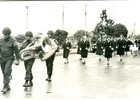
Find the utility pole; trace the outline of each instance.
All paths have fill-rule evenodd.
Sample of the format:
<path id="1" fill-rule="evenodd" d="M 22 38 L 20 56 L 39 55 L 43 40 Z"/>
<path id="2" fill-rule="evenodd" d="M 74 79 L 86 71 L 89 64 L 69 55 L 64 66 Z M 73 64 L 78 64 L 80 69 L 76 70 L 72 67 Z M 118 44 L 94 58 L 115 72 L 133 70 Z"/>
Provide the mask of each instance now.
<path id="1" fill-rule="evenodd" d="M 85 4 L 85 36 L 86 34 L 86 30 L 87 18 L 87 4 Z"/>
<path id="2" fill-rule="evenodd" d="M 64 4 L 63 6 L 62 17 L 62 28 L 64 31 Z"/>
<path id="3" fill-rule="evenodd" d="M 28 12 L 29 6 L 25 6 L 26 10 L 27 8 L 26 19 L 26 29 L 28 32 Z"/>

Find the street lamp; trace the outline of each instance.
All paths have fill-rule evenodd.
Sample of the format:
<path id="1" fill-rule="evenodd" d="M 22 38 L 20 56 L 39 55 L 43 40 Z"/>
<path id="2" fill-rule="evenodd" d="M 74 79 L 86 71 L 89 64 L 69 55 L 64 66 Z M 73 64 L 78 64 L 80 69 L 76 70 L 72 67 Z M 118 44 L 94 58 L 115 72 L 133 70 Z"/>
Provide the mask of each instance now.
<path id="1" fill-rule="evenodd" d="M 86 27 L 87 21 L 86 22 L 87 17 L 87 4 L 85 4 L 85 36 L 86 34 L 86 28 L 87 26 Z"/>
<path id="2" fill-rule="evenodd" d="M 27 16 L 26 21 L 26 27 L 28 32 L 28 12 L 29 6 L 25 6 L 26 10 L 27 8 L 27 12 L 26 16 L 27 14 L 26 18 Z"/>
<path id="3" fill-rule="evenodd" d="M 62 17 L 62 28 L 64 31 L 64 4 L 63 6 Z"/>

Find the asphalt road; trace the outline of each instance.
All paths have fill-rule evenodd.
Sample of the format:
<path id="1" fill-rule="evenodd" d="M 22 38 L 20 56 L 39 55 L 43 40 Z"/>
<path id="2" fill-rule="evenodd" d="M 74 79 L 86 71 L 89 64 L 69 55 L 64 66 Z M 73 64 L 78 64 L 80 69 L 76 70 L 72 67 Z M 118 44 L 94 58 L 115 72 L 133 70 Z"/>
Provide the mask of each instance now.
<path id="1" fill-rule="evenodd" d="M 108 68 L 106 64 L 107 63 L 105 58 L 103 56 L 101 63 L 98 59 L 98 56 L 93 53 L 89 53 L 88 57 L 86 60 L 86 64 L 84 65 L 79 61 L 80 55 L 76 54 L 71 54 L 69 57 L 69 64 L 65 65 L 62 56 L 56 56 L 54 63 L 54 67 L 52 79 L 52 82 L 48 82 L 44 80 L 47 78 L 47 70 L 45 64 L 45 62 L 41 62 L 38 58 L 35 62 L 32 71 L 33 69 L 33 75 L 34 77 L 33 82 L 34 84 L 32 88 L 25 88 L 22 86 L 24 82 L 25 71 L 24 66 L 22 61 L 18 66 L 13 65 L 13 69 L 12 74 L 13 78 L 10 83 L 11 89 L 11 91 L 6 94 L 0 94 L 0 99 L 31 99 L 35 100 L 46 99 L 67 99 L 78 100 L 79 98 L 84 99 L 101 99 L 106 98 L 107 100 L 112 98 L 121 99 L 139 99 L 140 97 L 139 92 L 140 94 L 140 56 L 134 57 L 131 55 L 125 55 L 123 58 L 123 62 L 122 64 L 119 60 L 119 56 L 115 55 L 113 57 L 110 62 L 110 66 Z M 2 89 L 3 85 L 2 82 L 2 74 L 0 71 L 0 88 Z"/>

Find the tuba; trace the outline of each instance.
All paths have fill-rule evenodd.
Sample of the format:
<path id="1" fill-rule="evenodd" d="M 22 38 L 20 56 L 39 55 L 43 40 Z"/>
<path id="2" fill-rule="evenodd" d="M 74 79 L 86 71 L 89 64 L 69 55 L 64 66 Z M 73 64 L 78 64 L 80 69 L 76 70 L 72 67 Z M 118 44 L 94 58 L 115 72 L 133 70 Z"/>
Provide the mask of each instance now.
<path id="1" fill-rule="evenodd" d="M 29 59 L 36 58 L 37 57 L 37 53 L 36 50 L 38 48 L 40 47 L 40 44 L 34 44 L 34 45 L 32 45 L 33 43 L 29 44 L 27 47 L 19 52 L 19 56 L 20 56 L 21 60 L 25 61 L 25 60 L 29 60 Z M 32 45 L 32 46 L 31 45 Z"/>
<path id="2" fill-rule="evenodd" d="M 46 36 L 42 42 L 41 47 L 42 50 L 39 52 L 39 59 L 40 57 L 41 61 L 44 61 L 51 57 L 54 53 L 55 55 L 55 53 L 58 49 L 58 46 L 56 42 L 54 42 L 56 41 L 47 37 Z"/>
<path id="3" fill-rule="evenodd" d="M 58 48 L 58 46 L 54 43 L 56 42 L 54 42 L 48 38 L 46 37 L 42 40 L 40 40 L 42 41 L 38 43 L 34 43 L 34 45 L 30 44 L 24 49 L 19 52 L 19 53 L 21 60 L 26 61 L 24 60 L 28 60 L 34 58 L 40 58 L 41 61 L 45 61 L 46 60 L 54 54 Z"/>

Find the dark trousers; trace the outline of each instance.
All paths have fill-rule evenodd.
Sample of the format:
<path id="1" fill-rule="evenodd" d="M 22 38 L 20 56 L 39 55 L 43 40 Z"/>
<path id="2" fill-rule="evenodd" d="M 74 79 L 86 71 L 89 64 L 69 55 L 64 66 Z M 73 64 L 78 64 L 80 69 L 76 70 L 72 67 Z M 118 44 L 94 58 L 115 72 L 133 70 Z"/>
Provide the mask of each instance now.
<path id="1" fill-rule="evenodd" d="M 10 59 L 6 61 L 2 61 L 1 64 L 1 68 L 3 75 L 4 79 L 3 77 L 3 82 L 5 86 L 9 86 L 10 80 L 9 76 L 10 77 L 11 76 L 12 68 L 13 59 Z"/>
<path id="2" fill-rule="evenodd" d="M 27 81 L 31 81 L 33 78 L 32 71 L 32 67 L 34 63 L 35 59 L 34 57 L 33 59 L 31 59 L 24 61 L 25 71 L 26 69 L 25 80 Z"/>
<path id="3" fill-rule="evenodd" d="M 53 63 L 55 56 L 55 54 L 53 54 L 50 58 L 46 60 L 47 71 L 48 77 L 51 77 L 53 70 Z"/>

